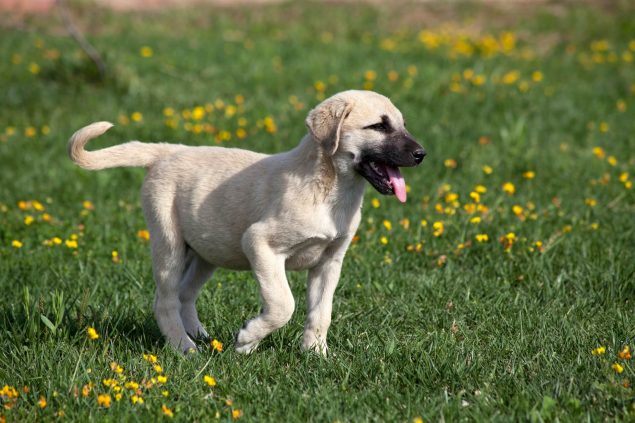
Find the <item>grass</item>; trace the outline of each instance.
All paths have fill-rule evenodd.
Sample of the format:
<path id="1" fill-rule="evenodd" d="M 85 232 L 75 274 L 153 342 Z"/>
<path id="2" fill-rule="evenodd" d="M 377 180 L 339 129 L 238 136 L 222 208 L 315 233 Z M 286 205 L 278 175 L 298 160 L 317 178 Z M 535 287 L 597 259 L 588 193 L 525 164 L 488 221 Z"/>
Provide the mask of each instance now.
<path id="1" fill-rule="evenodd" d="M 635 131 L 635 10 L 624 3 L 612 12 L 591 7 L 542 9 L 520 19 L 467 19 L 489 13 L 476 5 L 445 7 L 449 25 L 428 25 L 423 4 L 391 9 L 357 5 L 288 4 L 280 6 L 118 15 L 79 3 L 73 9 L 110 66 L 107 80 L 99 81 L 90 63 L 50 20 L 35 17 L 25 22 L 28 30 L 0 29 L 2 113 L 0 117 L 0 387 L 1 419 L 8 421 L 58 420 L 146 421 L 164 416 L 162 404 L 180 421 L 238 418 L 247 421 L 303 421 L 522 420 L 633 420 L 635 416 L 635 365 L 625 357 L 624 345 L 635 346 L 635 213 L 633 135 Z M 411 191 L 406 205 L 368 189 L 358 238 L 347 254 L 335 301 L 328 360 L 300 352 L 305 293 L 304 274 L 289 274 L 298 309 L 292 321 L 263 342 L 256 353 L 245 357 L 232 351 L 233 336 L 244 321 L 259 311 L 256 283 L 250 274 L 219 271 L 198 300 L 199 313 L 210 334 L 225 345 L 221 353 L 202 343 L 202 353 L 185 359 L 164 344 L 152 315 L 153 282 L 147 242 L 137 232 L 145 228 L 138 201 L 143 169 L 118 169 L 91 173 L 73 166 L 65 155 L 65 141 L 77 128 L 99 119 L 119 124 L 93 146 L 99 147 L 130 139 L 169 140 L 195 145 L 219 144 L 271 152 L 289 150 L 305 132 L 304 116 L 321 98 L 348 88 L 370 88 L 390 96 L 430 154 L 422 167 L 403 171 Z M 123 367 L 126 381 L 147 382 L 158 375 L 142 355 L 156 354 L 168 381 L 139 391 L 144 403 L 132 404 L 133 390 L 123 388 L 120 402 L 102 379 L 124 380 L 110 369 L 112 361 Z M 98 406 L 99 394 L 110 394 L 111 407 Z M 485 186 L 478 208 L 473 193 L 477 184 Z M 88 340 L 86 328 L 95 327 L 100 339 Z M 205 374 L 218 380 L 213 389 L 203 382 Z M 514 194 L 502 190 L 507 182 L 514 185 Z M 478 234 L 488 234 L 488 242 L 475 241 Z M 605 354 L 591 354 L 602 345 Z"/>

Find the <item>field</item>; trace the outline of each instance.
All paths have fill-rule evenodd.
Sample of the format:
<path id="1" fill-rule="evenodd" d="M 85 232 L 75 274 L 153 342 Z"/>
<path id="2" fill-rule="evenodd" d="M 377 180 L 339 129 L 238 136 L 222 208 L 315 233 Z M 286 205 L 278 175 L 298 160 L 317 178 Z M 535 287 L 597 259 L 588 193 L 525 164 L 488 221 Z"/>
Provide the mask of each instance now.
<path id="1" fill-rule="evenodd" d="M 449 6 L 424 3 L 391 7 L 315 3 L 119 14 L 78 1 L 71 11 L 108 66 L 103 80 L 54 15 L 28 18 L 17 27 L 8 19 L 0 28 L 0 293 L 0 421 L 148 421 L 171 418 L 182 421 L 399 421 L 635 421 L 635 363 L 630 357 L 635 340 L 635 9 L 626 2 L 609 3 L 612 7 L 552 5 L 501 11 L 476 4 Z M 367 188 L 361 226 L 348 253 L 335 299 L 328 359 L 299 351 L 304 320 L 305 274 L 288 273 L 298 308 L 291 322 L 266 340 L 248 357 L 233 352 L 233 337 L 244 321 L 259 312 L 257 286 L 251 274 L 219 271 L 198 300 L 199 313 L 213 339 L 200 342 L 201 352 L 185 358 L 165 345 L 152 315 L 153 283 L 147 233 L 139 203 L 143 169 L 116 169 L 90 173 L 73 165 L 66 155 L 66 140 L 75 130 L 93 121 L 108 120 L 118 125 L 90 146 L 97 148 L 132 139 L 245 148 L 272 153 L 291 149 L 305 133 L 304 119 L 308 111 L 328 95 L 350 88 L 375 90 L 389 96 L 405 116 L 409 129 L 429 151 L 422 167 L 403 170 L 410 192 L 406 205 Z"/>

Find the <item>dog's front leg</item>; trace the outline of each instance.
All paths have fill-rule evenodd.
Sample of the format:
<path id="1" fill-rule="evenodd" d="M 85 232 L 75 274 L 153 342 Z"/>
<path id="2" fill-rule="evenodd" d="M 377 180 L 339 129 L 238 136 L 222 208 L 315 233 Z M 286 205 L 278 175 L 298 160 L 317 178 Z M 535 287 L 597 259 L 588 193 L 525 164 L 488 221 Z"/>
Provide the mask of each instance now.
<path id="1" fill-rule="evenodd" d="M 304 350 L 314 350 L 326 356 L 328 350 L 327 341 L 327 334 L 331 321 L 333 296 L 339 280 L 344 255 L 351 238 L 343 240 L 326 251 L 324 257 L 316 266 L 309 270 L 308 276 L 307 299 L 307 313 L 302 346 Z"/>
<path id="2" fill-rule="evenodd" d="M 275 252 L 264 237 L 259 235 L 255 227 L 243 236 L 243 248 L 249 260 L 260 287 L 260 293 L 262 305 L 261 314 L 245 323 L 236 338 L 236 351 L 243 353 L 250 353 L 256 348 L 261 340 L 275 330 L 285 325 L 291 318 L 295 308 L 295 302 L 285 274 L 285 257 Z"/>

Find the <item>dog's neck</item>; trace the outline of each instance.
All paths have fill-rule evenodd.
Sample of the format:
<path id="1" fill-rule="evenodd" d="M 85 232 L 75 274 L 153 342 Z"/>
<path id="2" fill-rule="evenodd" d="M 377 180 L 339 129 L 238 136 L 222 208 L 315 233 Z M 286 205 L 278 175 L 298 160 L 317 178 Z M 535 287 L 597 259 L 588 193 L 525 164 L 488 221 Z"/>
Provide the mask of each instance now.
<path id="1" fill-rule="evenodd" d="M 355 174 L 343 175 L 337 173 L 332 158 L 321 147 L 319 143 L 308 133 L 296 148 L 288 152 L 290 158 L 293 162 L 293 168 L 306 177 L 311 185 L 307 191 L 311 193 L 314 203 L 326 203 L 341 204 L 354 203 L 354 207 L 360 208 L 366 181 L 360 176 Z"/>

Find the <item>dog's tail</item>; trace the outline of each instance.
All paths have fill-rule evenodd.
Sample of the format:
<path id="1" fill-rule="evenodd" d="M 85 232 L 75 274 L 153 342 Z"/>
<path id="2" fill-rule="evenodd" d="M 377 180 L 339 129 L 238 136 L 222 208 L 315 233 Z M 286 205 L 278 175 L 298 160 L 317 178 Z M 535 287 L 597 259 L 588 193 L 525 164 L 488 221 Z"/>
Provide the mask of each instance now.
<path id="1" fill-rule="evenodd" d="M 148 167 L 161 157 L 175 152 L 183 148 L 182 145 L 162 143 L 145 143 L 134 141 L 94 151 L 86 151 L 84 148 L 88 141 L 101 135 L 115 125 L 109 122 L 95 122 L 75 132 L 68 142 L 67 148 L 69 156 L 76 164 L 85 169 L 94 170 L 117 167 Z"/>

